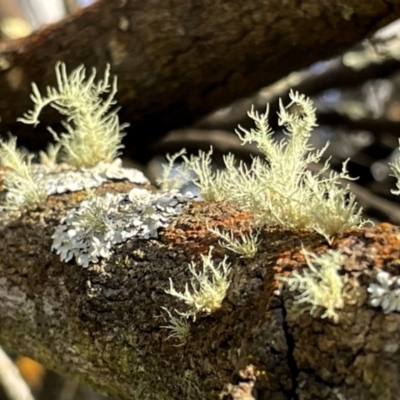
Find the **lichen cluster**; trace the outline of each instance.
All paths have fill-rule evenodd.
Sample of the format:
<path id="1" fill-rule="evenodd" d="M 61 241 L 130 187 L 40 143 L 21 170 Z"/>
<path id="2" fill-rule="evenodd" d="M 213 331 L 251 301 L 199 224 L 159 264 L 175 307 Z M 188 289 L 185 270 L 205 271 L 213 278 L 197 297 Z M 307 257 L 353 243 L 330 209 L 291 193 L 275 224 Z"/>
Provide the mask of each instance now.
<path id="1" fill-rule="evenodd" d="M 245 233 L 241 232 L 236 238 L 232 231 L 223 232 L 217 228 L 213 228 L 207 227 L 209 231 L 215 234 L 220 238 L 219 245 L 235 253 L 240 255 L 241 258 L 254 258 L 258 250 L 258 247 L 262 241 L 258 239 L 260 232 L 251 232 Z"/>
<path id="2" fill-rule="evenodd" d="M 371 282 L 368 288 L 370 305 L 376 307 L 381 307 L 384 313 L 396 312 L 400 312 L 400 276 L 393 276 L 387 271 L 380 270 L 376 275 L 377 282 Z M 388 164 L 392 170 L 393 174 L 397 181 L 396 186 L 397 188 L 391 190 L 393 194 L 400 195 L 400 157 L 398 157 L 396 161 Z"/>
<path id="3" fill-rule="evenodd" d="M 0 164 L 8 170 L 4 180 L 3 185 L 6 190 L 5 204 L 0 206 L 0 212 L 3 208 L 8 209 L 34 209 L 40 206 L 45 200 L 47 196 L 46 190 L 44 186 L 32 173 L 32 155 L 25 155 L 16 148 L 16 139 L 12 138 L 7 142 L 0 140 Z"/>
<path id="4" fill-rule="evenodd" d="M 193 198 L 190 192 L 184 195 L 176 191 L 158 193 L 154 194 L 145 189 L 134 188 L 127 194 L 114 194 L 108 193 L 102 197 L 94 196 L 82 202 L 78 207 L 68 211 L 67 215 L 62 218 L 52 237 L 53 241 L 52 249 L 56 251 L 62 261 L 68 262 L 74 257 L 77 264 L 86 268 L 89 264 L 98 262 L 100 257 L 106 259 L 111 256 L 113 247 L 133 237 L 147 239 L 151 237 L 157 237 L 158 228 L 166 226 L 172 216 L 179 214 L 184 203 Z"/>
<path id="5" fill-rule="evenodd" d="M 18 120 L 27 124 L 38 124 L 40 113 L 48 104 L 67 117 L 63 124 L 67 131 L 59 135 L 49 127 L 56 143 L 49 145 L 47 152 L 41 152 L 40 156 L 41 164 L 32 164 L 33 154 L 24 155 L 16 148 L 16 138 L 11 138 L 8 142 L 0 140 L 0 163 L 9 170 L 5 179 L 4 186 L 7 191 L 5 207 L 9 209 L 22 209 L 31 210 L 41 206 L 49 194 L 79 190 L 99 186 L 107 180 L 118 179 L 126 179 L 136 183 L 146 183 L 146 179 L 140 172 L 122 168 L 121 162 L 117 157 L 123 146 L 121 142 L 124 135 L 122 131 L 126 124 L 120 124 L 116 109 L 111 107 L 115 104 L 114 96 L 117 90 L 115 77 L 110 84 L 109 65 L 105 69 L 104 79 L 95 82 L 96 72 L 94 68 L 91 75 L 86 79 L 86 70 L 82 65 L 67 75 L 65 63 L 57 63 L 55 68 L 58 88 L 47 87 L 46 95 L 42 96 L 37 86 L 32 83 L 33 93 L 31 97 L 35 107 Z"/>
<path id="6" fill-rule="evenodd" d="M 194 172 L 202 198 L 209 201 L 230 201 L 253 215 L 255 230 L 237 237 L 231 232 L 210 229 L 220 240 L 220 245 L 244 257 L 254 258 L 260 243 L 258 236 L 264 225 L 279 225 L 287 229 L 316 230 L 330 243 L 346 229 L 364 224 L 354 196 L 343 182 L 351 180 L 344 163 L 340 173 L 330 171 L 329 159 L 322 166 L 319 172 L 314 173 L 309 170 L 309 163 L 319 163 L 328 145 L 317 151 L 308 141 L 316 124 L 315 110 L 311 101 L 301 94 L 290 92 L 290 104 L 284 106 L 281 102 L 278 122 L 286 136 L 280 141 L 276 140 L 268 122 L 268 109 L 263 115 L 251 109 L 248 115 L 254 122 L 256 128 L 248 130 L 239 127 L 237 134 L 243 144 L 255 142 L 262 156 L 254 158 L 250 166 L 237 162 L 232 154 L 225 157 L 225 170 L 213 171 L 211 164 L 211 152 L 187 157 L 184 150 L 168 158 L 169 163 L 159 181 L 162 191 L 156 194 L 142 188 L 136 188 L 125 194 L 109 194 L 99 197 L 89 192 L 87 198 L 61 218 L 53 236 L 53 248 L 65 263 L 75 258 L 76 264 L 85 267 L 111 257 L 115 245 L 134 237 L 146 239 L 157 236 L 158 229 L 167 226 L 171 217 L 180 213 L 183 204 L 194 197 L 191 192 L 179 193 L 177 188 L 191 181 Z M 119 123 L 114 97 L 117 89 L 115 77 L 110 84 L 109 66 L 105 71 L 104 78 L 95 83 L 96 70 L 87 79 L 85 67 L 80 66 L 68 75 L 64 64 L 58 63 L 56 67 L 57 88 L 47 87 L 44 97 L 34 83 L 32 98 L 34 107 L 19 120 L 25 123 L 37 125 L 42 108 L 50 105 L 67 118 L 63 122 L 66 132 L 59 134 L 50 129 L 55 142 L 39 155 L 40 163 L 32 164 L 34 156 L 21 153 L 16 146 L 16 140 L 0 141 L 0 161 L 8 170 L 4 184 L 6 191 L 6 208 L 30 209 L 39 208 L 48 195 L 93 188 L 111 180 L 127 180 L 139 185 L 149 183 L 140 171 L 124 168 L 118 156 L 121 149 L 124 125 Z M 333 250 L 318 256 L 303 249 L 307 266 L 301 273 L 294 271 L 289 277 L 277 277 L 287 284 L 290 290 L 296 291 L 295 304 L 313 315 L 322 307 L 324 311 L 321 316 L 338 320 L 337 310 L 343 307 L 343 279 L 339 272 L 344 261 L 343 255 Z M 211 248 L 209 254 L 201 256 L 201 269 L 193 262 L 187 266 L 192 278 L 182 293 L 177 291 L 172 280 L 166 292 L 184 302 L 187 308 L 184 312 L 176 311 L 183 320 L 176 318 L 166 309 L 170 322 L 171 337 L 177 337 L 183 344 L 189 333 L 188 316 L 195 320 L 198 313 L 209 314 L 220 307 L 229 286 L 230 266 L 225 258 L 215 266 Z M 381 270 L 377 275 L 377 283 L 371 283 L 368 289 L 371 306 L 381 306 L 384 312 L 400 311 L 400 279 Z M 394 175 L 398 180 L 396 194 L 400 194 L 400 160 L 391 165 Z M 177 170 L 173 163 L 179 157 L 183 157 L 184 162 Z M 170 180 L 171 172 L 175 170 L 175 178 Z"/>
<path id="7" fill-rule="evenodd" d="M 199 189 L 205 200 L 213 201 L 218 200 L 233 202 L 253 215 L 255 221 L 261 224 L 279 225 L 291 229 L 302 229 L 315 230 L 330 242 L 349 228 L 362 225 L 361 209 L 357 206 L 355 196 L 350 193 L 349 185 L 343 185 L 343 181 L 352 180 L 347 172 L 345 162 L 341 173 L 330 171 L 329 160 L 325 162 L 320 171 L 315 173 L 308 169 L 310 163 L 319 163 L 329 143 L 317 152 L 309 142 L 312 130 L 316 125 L 316 116 L 312 102 L 303 95 L 291 91 L 290 95 L 291 101 L 286 107 L 280 102 L 279 123 L 283 128 L 286 138 L 278 142 L 274 139 L 273 132 L 268 123 L 268 112 L 260 114 L 252 109 L 248 114 L 255 124 L 255 129 L 247 130 L 241 128 L 236 132 L 243 144 L 251 142 L 255 143 L 264 157 L 254 157 L 251 167 L 239 162 L 230 154 L 224 158 L 225 170 L 213 171 L 211 164 L 211 153 L 201 152 L 199 156 L 184 157 L 187 167 L 197 173 Z M 294 106 L 299 108 L 296 113 L 290 109 Z"/>

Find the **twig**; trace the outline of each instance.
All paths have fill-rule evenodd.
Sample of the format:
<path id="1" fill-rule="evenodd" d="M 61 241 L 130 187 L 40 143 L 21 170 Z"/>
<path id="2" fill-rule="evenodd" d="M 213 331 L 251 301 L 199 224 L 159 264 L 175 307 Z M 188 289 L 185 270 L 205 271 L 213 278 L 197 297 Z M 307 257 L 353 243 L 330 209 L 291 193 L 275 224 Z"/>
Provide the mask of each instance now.
<path id="1" fill-rule="evenodd" d="M 9 400 L 35 400 L 31 393 L 29 388 L 21 376 L 17 368 L 0 346 L 0 384 L 3 388 Z"/>

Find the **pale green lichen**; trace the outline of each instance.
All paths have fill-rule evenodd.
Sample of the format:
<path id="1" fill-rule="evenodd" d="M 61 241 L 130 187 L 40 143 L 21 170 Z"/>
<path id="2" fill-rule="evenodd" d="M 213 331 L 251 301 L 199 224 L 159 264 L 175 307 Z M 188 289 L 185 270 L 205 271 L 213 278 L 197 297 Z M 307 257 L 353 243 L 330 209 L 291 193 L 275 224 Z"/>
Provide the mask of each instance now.
<path id="1" fill-rule="evenodd" d="M 165 340 L 173 339 L 173 338 L 178 340 L 179 344 L 173 346 L 180 347 L 186 344 L 188 338 L 190 334 L 190 324 L 183 316 L 177 317 L 172 315 L 172 313 L 165 307 L 161 307 L 168 315 L 169 326 L 168 324 L 160 327 L 171 331 L 171 333 Z"/>
<path id="2" fill-rule="evenodd" d="M 278 142 L 273 137 L 273 132 L 268 123 L 268 108 L 266 114 L 260 114 L 252 109 L 248 114 L 255 124 L 255 129 L 247 130 L 240 127 L 237 133 L 243 144 L 254 141 L 265 158 L 255 157 L 250 167 L 237 162 L 232 154 L 225 157 L 225 170 L 213 171 L 211 167 L 211 153 L 200 152 L 200 156 L 184 157 L 187 167 L 197 173 L 199 190 L 204 199 L 210 201 L 223 200 L 233 202 L 253 215 L 256 221 L 262 224 L 279 225 L 291 229 L 310 229 L 315 230 L 325 237 L 329 243 L 336 236 L 342 234 L 344 230 L 364 223 L 361 217 L 361 210 L 357 206 L 355 196 L 349 192 L 349 185 L 343 185 L 341 180 L 350 180 L 345 162 L 341 173 L 330 171 L 329 159 L 318 172 L 314 173 L 307 169 L 310 163 L 319 163 L 328 145 L 317 151 L 308 141 L 312 130 L 316 125 L 315 110 L 311 101 L 299 93 L 290 92 L 291 102 L 286 107 L 280 102 L 279 124 L 286 129 L 285 134 L 289 137 Z M 294 112 L 290 111 L 293 105 L 299 109 Z"/>
<path id="3" fill-rule="evenodd" d="M 63 115 L 67 116 L 67 120 L 62 123 L 67 131 L 59 135 L 50 130 L 59 146 L 61 161 L 77 167 L 92 167 L 101 161 L 112 162 L 119 154 L 119 150 L 123 147 L 121 143 L 123 135 L 122 131 L 126 124 L 120 125 L 118 120 L 117 109 L 109 110 L 115 103 L 114 97 L 117 91 L 116 78 L 110 83 L 110 66 L 106 67 L 103 80 L 95 82 L 96 70 L 92 69 L 92 73 L 86 80 L 86 71 L 84 66 L 80 66 L 67 75 L 65 63 L 58 62 L 55 68 L 58 88 L 47 87 L 45 97 L 41 94 L 36 84 L 32 84 L 33 93 L 31 97 L 35 107 L 26 113 L 18 121 L 35 125 L 39 123 L 39 116 L 43 108 L 50 105 Z M 58 154 L 53 152 L 50 158 L 54 160 Z M 106 94 L 106 98 L 101 97 Z"/>
<path id="4" fill-rule="evenodd" d="M 63 216 L 52 237 L 53 241 L 52 249 L 56 251 L 62 261 L 68 262 L 74 258 L 76 263 L 86 268 L 92 263 L 96 263 L 101 259 L 106 259 L 110 258 L 116 245 L 124 242 L 133 237 L 137 237 L 145 239 L 158 236 L 158 228 L 167 226 L 171 217 L 175 216 L 181 212 L 182 205 L 193 197 L 189 192 L 184 195 L 176 191 L 155 193 L 143 188 L 133 188 L 128 194 L 116 193 L 108 193 L 104 196 L 90 196 L 84 200 L 76 207 L 71 209 Z"/>
<path id="5" fill-rule="evenodd" d="M 33 155 L 24 155 L 16 149 L 16 139 L 12 138 L 8 141 L 0 141 L 0 162 L 7 170 L 4 186 L 6 190 L 6 208 L 21 209 L 35 209 L 43 203 L 48 195 L 99 186 L 108 180 L 120 180 L 125 179 L 138 184 L 148 182 L 141 172 L 124 168 L 120 159 L 116 158 L 123 146 L 121 142 L 123 135 L 122 130 L 126 125 L 119 125 L 117 109 L 109 110 L 115 103 L 114 96 L 116 92 L 116 78 L 110 83 L 109 67 L 106 68 L 103 80 L 95 81 L 95 69 L 86 80 L 86 71 L 82 65 L 67 75 L 66 66 L 62 63 L 56 63 L 57 88 L 47 87 L 46 97 L 41 95 L 36 85 L 32 84 L 33 90 L 32 99 L 35 107 L 26 113 L 20 121 L 29 124 L 38 124 L 40 112 L 49 104 L 68 118 L 63 124 L 68 131 L 60 136 L 51 131 L 57 143 L 50 144 L 46 152 L 42 151 L 39 154 L 40 163 L 32 163 Z"/>
<path id="6" fill-rule="evenodd" d="M 189 264 L 188 268 L 192 277 L 190 283 L 186 283 L 184 292 L 178 292 L 174 287 L 172 280 L 170 278 L 170 289 L 164 291 L 165 292 L 183 301 L 189 307 L 188 311 L 178 313 L 187 318 L 192 317 L 194 321 L 199 313 L 209 314 L 220 308 L 230 284 L 229 279 L 230 269 L 230 265 L 227 261 L 227 256 L 215 267 L 212 257 L 212 246 L 207 255 L 201 255 L 202 261 L 202 271 L 197 271 L 197 265 L 193 262 Z"/>
<path id="7" fill-rule="evenodd" d="M 233 231 L 223 232 L 216 228 L 207 227 L 208 230 L 213 233 L 220 237 L 219 243 L 221 247 L 223 247 L 241 256 L 241 258 L 254 258 L 258 250 L 258 247 L 261 242 L 258 238 L 260 233 L 251 231 L 247 233 L 240 232 L 239 237 L 235 237 Z"/>
<path id="8" fill-rule="evenodd" d="M 8 169 L 2 186 L 7 190 L 5 207 L 9 209 L 26 209 L 30 210 L 38 207 L 46 201 L 47 194 L 44 185 L 33 175 L 31 165 L 32 155 L 24 155 L 16 148 L 16 139 L 12 138 L 8 141 L 4 141 L 0 139 L 0 164 Z"/>
<path id="9" fill-rule="evenodd" d="M 164 164 L 163 166 L 161 175 L 156 181 L 159 186 L 161 190 L 180 190 L 191 178 L 191 174 L 184 164 L 176 164 L 176 160 L 186 154 L 186 149 L 183 149 L 178 152 L 172 155 L 167 154 L 166 157 L 168 163 Z"/>
<path id="10" fill-rule="evenodd" d="M 53 166 L 58 163 L 57 162 L 57 161 L 62 145 L 61 143 L 50 143 L 47 147 L 46 151 L 39 151 L 39 158 L 40 164 L 49 166 Z"/>
<path id="11" fill-rule="evenodd" d="M 308 311 L 315 317 L 320 307 L 325 309 L 320 318 L 331 318 L 336 322 L 338 319 L 337 309 L 341 309 L 344 305 L 343 290 L 343 279 L 338 273 L 344 262 L 344 256 L 338 251 L 332 250 L 328 250 L 325 254 L 319 255 L 314 254 L 303 249 L 303 253 L 307 263 L 307 267 L 302 273 L 295 271 L 288 277 L 276 276 L 277 279 L 287 283 L 289 290 L 298 292 L 294 299 L 294 304 L 301 313 Z"/>

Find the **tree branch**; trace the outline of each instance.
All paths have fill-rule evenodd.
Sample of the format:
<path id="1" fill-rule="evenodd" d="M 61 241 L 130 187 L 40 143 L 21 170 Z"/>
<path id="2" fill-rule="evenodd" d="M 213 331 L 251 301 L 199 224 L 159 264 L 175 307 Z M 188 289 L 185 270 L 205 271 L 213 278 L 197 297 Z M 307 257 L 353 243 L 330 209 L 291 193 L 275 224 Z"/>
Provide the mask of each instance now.
<path id="1" fill-rule="evenodd" d="M 73 263 L 64 264 L 50 250 L 54 230 L 66 211 L 77 204 L 85 194 L 78 192 L 49 197 L 43 210 L 23 214 L 14 220 L 1 218 L 0 238 L 0 341 L 4 346 L 33 357 L 48 367 L 78 378 L 118 399 L 179 399 L 212 399 L 225 388 L 223 398 L 249 398 L 287 399 L 312 393 L 324 394 L 331 400 L 339 393 L 346 398 L 370 398 L 373 392 L 380 398 L 389 398 L 399 391 L 397 362 L 399 355 L 400 315 L 396 313 L 386 315 L 368 306 L 366 287 L 379 268 L 398 275 L 399 242 L 400 230 L 387 224 L 348 232 L 331 246 L 343 252 L 346 258 L 343 272 L 346 283 L 344 310 L 338 310 L 339 320 L 337 324 L 305 314 L 296 315 L 292 306 L 294 294 L 285 288 L 280 291 L 274 277 L 277 273 L 285 276 L 292 270 L 301 270 L 306 265 L 301 246 L 318 253 L 326 252 L 327 245 L 317 233 L 293 232 L 270 227 L 261 233 L 262 243 L 254 260 L 241 259 L 219 246 L 217 237 L 205 229 L 206 225 L 239 231 L 248 228 L 249 215 L 226 204 L 197 202 L 187 205 L 182 214 L 160 233 L 159 239 L 131 239 L 116 248 L 113 257 L 85 269 Z M 183 303 L 165 293 L 171 277 L 177 290 L 182 291 L 191 278 L 187 263 L 207 253 L 210 246 L 214 246 L 213 256 L 217 261 L 227 254 L 232 265 L 231 283 L 221 309 L 210 315 L 199 315 L 195 322 L 190 321 L 190 335 L 183 346 L 174 338 L 167 340 L 169 333 L 162 308 L 184 311 Z M 96 193 L 128 191 L 132 183 L 106 183 Z"/>
<path id="2" fill-rule="evenodd" d="M 41 89 L 54 82 L 54 63 L 64 60 L 71 69 L 81 64 L 103 70 L 106 63 L 110 63 L 113 71 L 119 78 L 119 103 L 122 107 L 121 118 L 132 125 L 127 139 L 128 149 L 137 160 L 148 160 L 147 146 L 169 131 L 190 124 L 214 110 L 276 81 L 290 72 L 307 66 L 316 61 L 336 55 L 396 18 L 400 15 L 400 0 L 360 2 L 356 0 L 348 0 L 345 5 L 332 0 L 317 3 L 311 0 L 303 1 L 300 8 L 296 0 L 288 0 L 283 5 L 281 0 L 268 1 L 256 0 L 239 3 L 223 0 L 216 2 L 177 2 L 126 0 L 111 1 L 101 0 L 91 6 L 79 11 L 61 22 L 36 33 L 26 39 L 0 44 L 0 85 L 2 89 L 0 112 L 4 132 L 11 130 L 33 148 L 43 147 L 43 141 L 49 138 L 42 130 L 35 134 L 15 122 L 30 106 L 30 82 L 35 81 Z M 58 120 L 53 112 L 43 118 L 43 126 L 54 124 Z"/>

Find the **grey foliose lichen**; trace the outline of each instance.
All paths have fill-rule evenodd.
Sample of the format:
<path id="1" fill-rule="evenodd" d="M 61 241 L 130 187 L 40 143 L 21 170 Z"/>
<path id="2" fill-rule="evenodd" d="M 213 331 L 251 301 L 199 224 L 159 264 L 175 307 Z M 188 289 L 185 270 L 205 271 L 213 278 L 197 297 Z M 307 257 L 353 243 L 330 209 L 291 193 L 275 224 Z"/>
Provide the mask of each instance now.
<path id="1" fill-rule="evenodd" d="M 158 228 L 167 226 L 171 217 L 180 213 L 183 204 L 194 197 L 190 192 L 182 194 L 175 190 L 167 192 L 153 193 L 145 189 L 134 188 L 127 194 L 113 194 L 109 193 L 101 197 L 91 197 L 81 203 L 78 208 L 70 210 L 60 223 L 52 237 L 53 241 L 52 249 L 56 251 L 62 261 L 68 262 L 74 257 L 77 264 L 86 268 L 89 264 L 98 262 L 100 258 L 108 259 L 111 255 L 113 247 L 117 244 L 124 242 L 130 238 L 135 237 L 146 239 L 157 236 Z"/>
<path id="2" fill-rule="evenodd" d="M 102 184 L 108 181 L 119 180 L 127 180 L 133 183 L 140 184 L 150 183 L 142 172 L 138 170 L 129 168 L 123 168 L 121 159 L 117 158 L 112 163 L 100 162 L 93 167 L 83 168 L 79 168 L 71 166 L 65 163 L 59 164 L 32 164 L 32 174 L 35 180 L 41 183 L 45 188 L 47 195 L 78 191 L 90 188 L 98 187 Z"/>
<path id="3" fill-rule="evenodd" d="M 368 288 L 368 291 L 370 295 L 370 304 L 375 307 L 381 307 L 384 313 L 388 313 L 396 311 L 400 311 L 400 277 L 396 276 L 392 276 L 389 272 L 381 271 L 377 273 L 376 280 L 377 278 L 378 283 L 371 283 Z"/>

